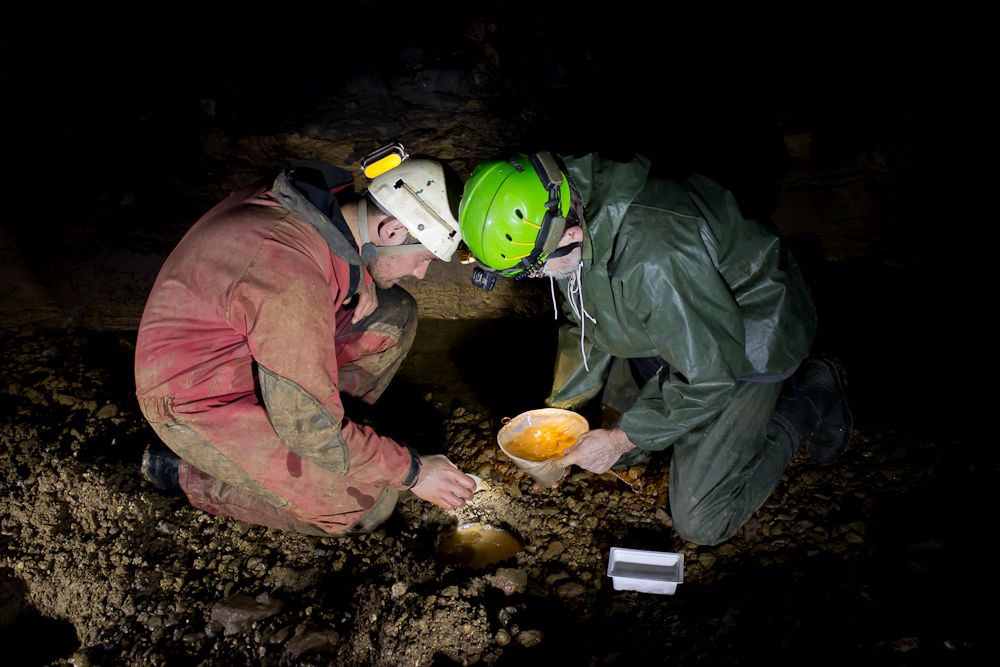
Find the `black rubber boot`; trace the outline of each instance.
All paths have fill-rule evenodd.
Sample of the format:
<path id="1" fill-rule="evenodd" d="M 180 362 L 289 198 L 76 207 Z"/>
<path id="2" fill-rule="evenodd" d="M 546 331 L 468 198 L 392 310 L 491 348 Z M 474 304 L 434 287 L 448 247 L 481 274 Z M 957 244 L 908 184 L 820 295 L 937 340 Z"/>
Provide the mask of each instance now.
<path id="1" fill-rule="evenodd" d="M 161 443 L 157 442 L 147 446 L 142 457 L 141 470 L 142 476 L 156 488 L 169 494 L 179 494 L 181 490 L 178 477 L 178 470 L 180 459 L 174 452 Z"/>
<path id="2" fill-rule="evenodd" d="M 848 447 L 851 435 L 852 418 L 845 396 L 841 368 L 836 362 L 826 359 L 808 359 L 784 387 L 775 409 L 776 419 L 795 430 L 799 442 L 805 447 L 810 458 L 819 463 L 829 463 L 841 455 Z"/>

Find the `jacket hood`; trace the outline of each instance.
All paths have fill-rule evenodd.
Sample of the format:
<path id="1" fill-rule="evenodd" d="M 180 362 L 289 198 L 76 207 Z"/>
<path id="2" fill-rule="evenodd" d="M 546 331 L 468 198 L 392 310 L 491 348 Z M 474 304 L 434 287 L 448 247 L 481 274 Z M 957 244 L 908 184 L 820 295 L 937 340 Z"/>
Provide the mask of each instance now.
<path id="1" fill-rule="evenodd" d="M 610 261 L 616 236 L 629 206 L 646 184 L 650 163 L 644 156 L 637 156 L 629 162 L 620 162 L 602 159 L 597 155 L 591 154 L 580 157 L 567 157 L 563 160 L 573 184 L 579 192 L 585 212 L 580 222 L 584 230 L 583 260 L 587 266 L 593 263 L 602 265 Z"/>
<path id="2" fill-rule="evenodd" d="M 312 161 L 297 161 L 280 172 L 271 187 L 271 194 L 277 203 L 314 228 L 326 242 L 333 254 L 349 264 L 350 284 L 347 291 L 347 298 L 352 298 L 363 283 L 364 262 L 358 251 L 357 245 L 340 209 L 340 205 L 333 193 L 351 183 L 349 174 L 339 168 Z"/>

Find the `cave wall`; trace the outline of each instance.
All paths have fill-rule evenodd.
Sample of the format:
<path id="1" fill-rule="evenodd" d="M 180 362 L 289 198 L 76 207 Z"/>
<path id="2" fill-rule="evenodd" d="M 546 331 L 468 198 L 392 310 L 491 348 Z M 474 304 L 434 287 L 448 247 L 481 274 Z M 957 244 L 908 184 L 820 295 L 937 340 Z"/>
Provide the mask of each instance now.
<path id="1" fill-rule="evenodd" d="M 160 263 L 190 224 L 228 191 L 270 173 L 292 158 L 315 158 L 355 169 L 360 156 L 391 140 L 401 140 L 411 153 L 438 157 L 464 177 L 478 160 L 514 149 L 647 154 L 664 177 L 705 173 L 732 189 L 750 215 L 769 216 L 811 262 L 927 263 L 943 249 L 934 224 L 945 201 L 930 184 L 955 179 L 941 161 L 947 152 L 947 93 L 958 86 L 940 53 L 894 22 L 844 20 L 843 25 L 810 18 L 762 27 L 691 20 L 671 5 L 603 7 L 599 14 L 570 13 L 566 7 L 513 2 L 444 9 L 392 1 L 317 9 L 169 6 L 132 14 L 77 7 L 61 10 L 57 19 L 37 4 L 15 3 L 0 31 L 4 181 L 13 193 L 0 220 L 0 324 L 38 323 L 112 329 L 134 328 Z M 427 318 L 522 316 L 550 309 L 547 287 L 526 282 L 507 283 L 488 295 L 468 286 L 468 266 L 436 264 L 422 283 L 408 283 Z"/>

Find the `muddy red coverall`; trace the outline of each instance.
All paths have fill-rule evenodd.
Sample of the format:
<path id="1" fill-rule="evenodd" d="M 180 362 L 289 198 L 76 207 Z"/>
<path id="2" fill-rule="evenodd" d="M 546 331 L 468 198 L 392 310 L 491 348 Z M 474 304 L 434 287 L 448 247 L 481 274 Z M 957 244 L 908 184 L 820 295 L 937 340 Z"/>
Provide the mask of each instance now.
<path id="1" fill-rule="evenodd" d="M 341 391 L 373 403 L 389 382 L 413 341 L 417 309 L 403 289 L 379 290 L 379 310 L 352 327 L 350 310 L 341 306 L 348 293 L 352 261 L 356 275 L 371 281 L 354 250 L 318 207 L 299 191 L 288 169 L 270 186 L 254 187 L 231 195 L 197 222 L 168 257 L 151 290 L 138 330 L 135 360 L 136 393 L 142 412 L 161 439 L 180 456 L 179 483 L 192 505 L 206 511 L 280 529 L 323 535 L 361 528 L 387 517 L 400 491 L 415 484 L 420 464 L 415 452 L 345 417 Z"/>

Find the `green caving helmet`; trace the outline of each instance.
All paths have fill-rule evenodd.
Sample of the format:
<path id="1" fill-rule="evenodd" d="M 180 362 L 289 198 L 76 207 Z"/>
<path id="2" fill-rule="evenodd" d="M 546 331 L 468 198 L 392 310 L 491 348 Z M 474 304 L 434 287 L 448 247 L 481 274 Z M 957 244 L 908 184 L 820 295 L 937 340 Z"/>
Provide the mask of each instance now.
<path id="1" fill-rule="evenodd" d="M 471 252 L 480 263 L 506 277 L 518 276 L 540 265 L 558 245 L 565 228 L 565 220 L 570 208 L 570 188 L 568 180 L 549 153 L 538 153 L 532 156 L 518 154 L 505 161 L 488 161 L 477 165 L 465 186 L 459 208 L 459 220 L 462 237 Z"/>

